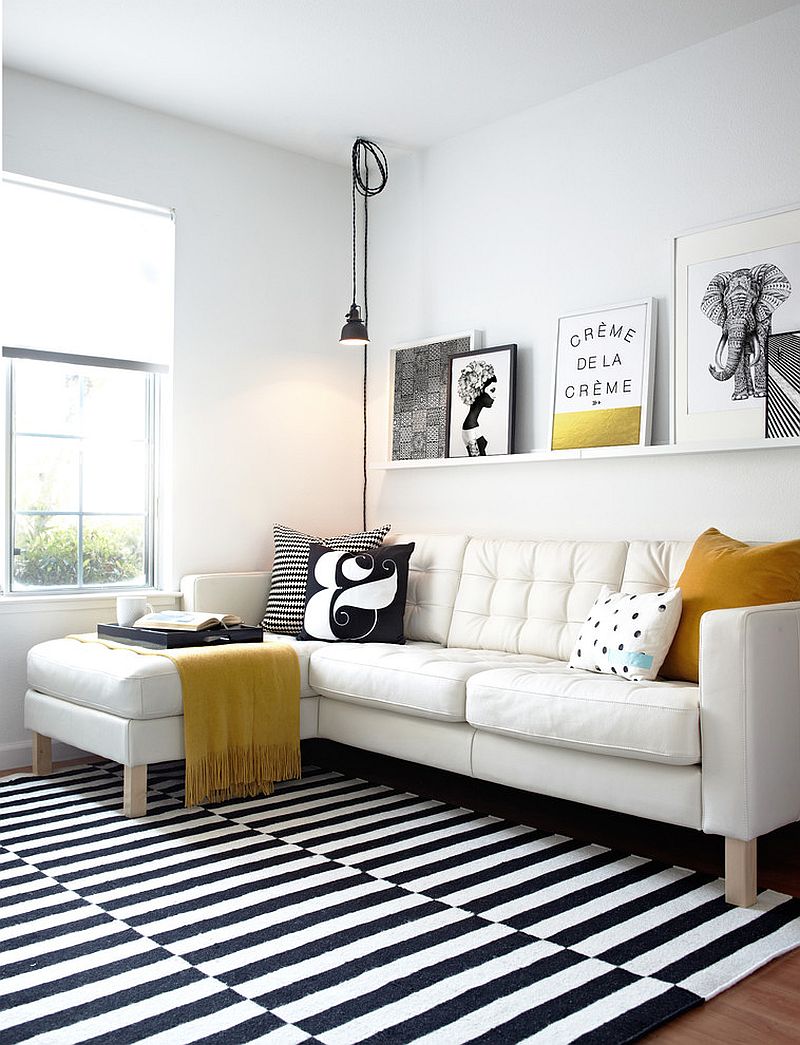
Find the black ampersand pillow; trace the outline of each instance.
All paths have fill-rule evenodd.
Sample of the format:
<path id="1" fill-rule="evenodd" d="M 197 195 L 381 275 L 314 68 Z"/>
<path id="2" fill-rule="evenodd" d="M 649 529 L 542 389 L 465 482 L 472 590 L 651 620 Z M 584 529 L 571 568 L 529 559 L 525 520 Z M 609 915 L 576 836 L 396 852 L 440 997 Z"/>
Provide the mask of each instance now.
<path id="1" fill-rule="evenodd" d="M 410 544 L 382 546 L 369 552 L 355 553 L 333 550 L 317 544 L 311 544 L 303 623 L 298 639 L 329 641 L 404 643 L 403 623 L 407 593 L 409 561 L 415 545 Z"/>

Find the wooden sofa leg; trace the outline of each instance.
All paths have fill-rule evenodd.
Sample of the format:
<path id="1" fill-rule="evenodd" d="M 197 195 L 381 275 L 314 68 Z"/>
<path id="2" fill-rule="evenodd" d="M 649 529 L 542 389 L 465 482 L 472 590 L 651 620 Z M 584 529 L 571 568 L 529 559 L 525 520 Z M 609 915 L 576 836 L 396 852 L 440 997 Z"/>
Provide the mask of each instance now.
<path id="1" fill-rule="evenodd" d="M 132 818 L 145 817 L 147 810 L 147 765 L 131 766 L 125 765 L 123 781 L 123 814 L 127 817 Z"/>
<path id="2" fill-rule="evenodd" d="M 33 732 L 32 739 L 32 770 L 34 775 L 42 776 L 51 774 L 53 770 L 52 753 L 52 739 L 36 732 Z"/>
<path id="3" fill-rule="evenodd" d="M 727 902 L 736 906 L 749 907 L 755 904 L 757 896 L 757 840 L 743 841 L 731 838 L 725 838 L 725 897 Z"/>

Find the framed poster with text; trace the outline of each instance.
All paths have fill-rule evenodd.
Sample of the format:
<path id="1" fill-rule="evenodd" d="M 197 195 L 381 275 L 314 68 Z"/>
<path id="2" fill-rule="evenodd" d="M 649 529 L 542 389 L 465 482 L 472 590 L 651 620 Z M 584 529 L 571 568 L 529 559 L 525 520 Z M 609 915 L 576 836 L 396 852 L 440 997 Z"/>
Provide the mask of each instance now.
<path id="1" fill-rule="evenodd" d="M 656 317 L 654 298 L 639 300 L 559 317 L 554 375 L 551 450 L 648 444 L 650 437 Z"/>

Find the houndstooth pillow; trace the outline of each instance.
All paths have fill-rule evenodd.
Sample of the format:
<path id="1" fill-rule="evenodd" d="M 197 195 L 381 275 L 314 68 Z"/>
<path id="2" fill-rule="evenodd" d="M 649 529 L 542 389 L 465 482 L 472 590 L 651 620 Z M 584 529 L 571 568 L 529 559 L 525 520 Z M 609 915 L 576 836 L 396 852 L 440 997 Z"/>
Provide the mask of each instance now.
<path id="1" fill-rule="evenodd" d="M 330 549 L 356 553 L 368 551 L 380 545 L 392 526 L 386 525 L 361 533 L 341 535 L 329 538 L 322 538 L 305 534 L 276 523 L 274 527 L 274 545 L 275 549 L 270 588 L 265 615 L 260 626 L 267 631 L 296 636 L 302 628 L 305 605 L 305 598 L 310 544 L 321 544 Z"/>

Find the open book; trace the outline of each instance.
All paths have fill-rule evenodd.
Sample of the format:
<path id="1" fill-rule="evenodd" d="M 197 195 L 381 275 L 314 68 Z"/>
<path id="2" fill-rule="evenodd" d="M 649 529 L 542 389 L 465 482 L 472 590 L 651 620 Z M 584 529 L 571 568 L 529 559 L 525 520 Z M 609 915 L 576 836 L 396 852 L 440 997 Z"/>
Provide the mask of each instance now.
<path id="1" fill-rule="evenodd" d="M 237 626 L 243 623 L 242 619 L 238 615 L 215 612 L 188 612 L 171 610 L 148 613 L 136 620 L 133 626 L 139 628 L 147 628 L 190 631 L 199 631 L 213 628 Z"/>

